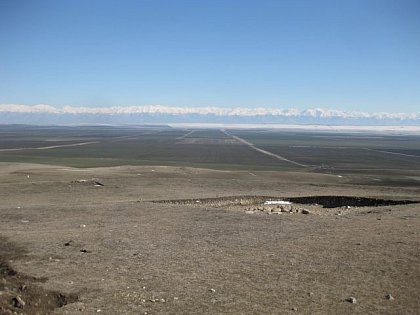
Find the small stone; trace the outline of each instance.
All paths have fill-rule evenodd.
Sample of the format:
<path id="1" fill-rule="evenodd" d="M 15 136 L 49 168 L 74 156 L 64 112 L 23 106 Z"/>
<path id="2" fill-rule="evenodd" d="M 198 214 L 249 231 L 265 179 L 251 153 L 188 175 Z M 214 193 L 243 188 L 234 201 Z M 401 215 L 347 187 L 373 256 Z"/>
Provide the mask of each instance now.
<path id="1" fill-rule="evenodd" d="M 346 299 L 346 301 L 352 304 L 356 304 L 357 302 L 356 298 L 354 297 L 350 297 Z"/>
<path id="2" fill-rule="evenodd" d="M 295 306 L 294 308 L 293 306 L 292 311 L 297 311 L 298 310 Z"/>
<path id="3" fill-rule="evenodd" d="M 216 290 L 212 288 L 209 290 L 211 293 L 215 293 L 216 291 Z"/>
<path id="4" fill-rule="evenodd" d="M 310 211 L 306 209 L 302 209 L 302 214 L 310 214 Z"/>
<path id="5" fill-rule="evenodd" d="M 391 294 L 388 294 L 384 297 L 386 297 L 386 299 L 391 301 L 395 299 L 394 298 Z"/>
<path id="6" fill-rule="evenodd" d="M 25 302 L 20 296 L 17 296 L 12 299 L 12 304 L 13 306 L 18 308 L 22 308 L 24 307 L 26 303 Z"/>
<path id="7" fill-rule="evenodd" d="M 313 292 L 309 292 L 308 294 L 309 296 L 313 296 L 315 294 Z"/>
<path id="8" fill-rule="evenodd" d="M 160 302 L 165 303 L 166 301 L 166 300 L 162 298 L 161 297 Z"/>

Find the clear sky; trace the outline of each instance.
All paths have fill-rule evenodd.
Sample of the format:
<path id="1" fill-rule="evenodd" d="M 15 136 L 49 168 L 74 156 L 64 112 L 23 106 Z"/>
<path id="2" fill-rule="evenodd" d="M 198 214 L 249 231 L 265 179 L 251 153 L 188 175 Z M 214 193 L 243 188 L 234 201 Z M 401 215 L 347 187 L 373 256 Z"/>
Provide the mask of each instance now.
<path id="1" fill-rule="evenodd" d="M 420 1 L 416 0 L 285 1 L 249 0 L 158 0 L 116 1 L 96 0 L 46 1 L 0 0 L 0 103 L 93 106 L 160 104 L 178 106 L 262 107 L 303 109 L 316 107 L 349 110 L 402 112 L 420 112 Z"/>

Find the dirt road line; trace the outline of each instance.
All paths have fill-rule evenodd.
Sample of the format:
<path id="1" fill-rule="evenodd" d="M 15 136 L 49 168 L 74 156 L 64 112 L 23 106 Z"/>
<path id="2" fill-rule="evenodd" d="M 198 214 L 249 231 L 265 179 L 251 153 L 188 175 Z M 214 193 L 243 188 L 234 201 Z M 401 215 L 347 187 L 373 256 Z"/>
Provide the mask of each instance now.
<path id="1" fill-rule="evenodd" d="M 373 149 L 365 148 L 367 150 L 377 152 L 389 154 L 402 156 L 413 157 L 420 158 L 420 156 L 408 154 L 401 153 L 388 151 L 378 150 Z"/>
<path id="2" fill-rule="evenodd" d="M 194 132 L 196 131 L 194 130 L 192 130 L 190 131 L 182 136 L 181 136 L 175 139 L 183 139 L 187 137 L 193 133 Z"/>
<path id="3" fill-rule="evenodd" d="M 99 143 L 99 141 L 93 141 L 91 142 L 86 142 L 70 144 L 62 145 L 49 146 L 41 147 L 34 147 L 20 148 L 4 149 L 0 149 L 0 152 L 10 152 L 14 151 L 33 150 L 44 150 L 57 148 L 66 147 L 80 146 L 92 144 Z"/>
<path id="4" fill-rule="evenodd" d="M 228 133 L 223 129 L 219 130 L 228 136 L 229 136 L 240 142 L 261 153 L 275 158 L 279 160 L 283 161 L 300 166 L 304 167 L 308 167 L 308 165 L 302 164 L 288 159 L 284 157 L 265 150 L 259 148 L 250 142 L 237 136 L 232 135 Z"/>

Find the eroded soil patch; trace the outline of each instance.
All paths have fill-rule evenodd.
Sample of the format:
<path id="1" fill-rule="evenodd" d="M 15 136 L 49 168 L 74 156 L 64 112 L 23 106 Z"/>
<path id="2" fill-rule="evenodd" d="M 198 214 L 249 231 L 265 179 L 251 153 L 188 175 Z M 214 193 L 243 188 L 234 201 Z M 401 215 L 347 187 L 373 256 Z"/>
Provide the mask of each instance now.
<path id="1" fill-rule="evenodd" d="M 70 303 L 76 302 L 78 298 L 75 294 L 66 295 L 57 291 L 52 291 L 46 290 L 36 284 L 45 281 L 45 280 L 18 273 L 10 266 L 9 261 L 18 257 L 23 251 L 9 243 L 4 238 L 0 238 L 0 314 L 47 314 L 56 308 L 58 308 Z"/>
<path id="2" fill-rule="evenodd" d="M 374 198 L 361 197 L 339 196 L 311 196 L 307 197 L 298 197 L 286 198 L 284 199 L 293 203 L 304 204 L 315 204 L 323 206 L 325 208 L 352 207 L 377 207 L 384 206 L 403 205 L 410 204 L 419 203 L 419 201 L 407 200 L 394 200 Z"/>
<path id="3" fill-rule="evenodd" d="M 243 206 L 250 205 L 255 205 L 264 203 L 267 200 L 273 200 L 277 199 L 270 196 L 225 196 L 227 197 L 204 198 L 191 199 L 157 200 L 152 202 L 159 203 L 173 204 L 190 205 L 206 205 L 218 207 L 220 206 L 243 205 Z"/>
<path id="4" fill-rule="evenodd" d="M 275 201 L 277 200 L 288 201 L 294 204 L 309 205 L 318 205 L 327 208 L 354 207 L 374 207 L 411 204 L 420 203 L 420 201 L 410 200 L 395 200 L 374 198 L 347 196 L 318 196 L 296 197 L 284 197 L 262 196 L 228 196 L 224 197 L 208 198 L 194 199 L 164 200 L 152 201 L 158 203 L 178 204 L 189 205 L 206 205 L 218 207 L 223 206 L 255 206 L 262 205 L 268 201 Z"/>

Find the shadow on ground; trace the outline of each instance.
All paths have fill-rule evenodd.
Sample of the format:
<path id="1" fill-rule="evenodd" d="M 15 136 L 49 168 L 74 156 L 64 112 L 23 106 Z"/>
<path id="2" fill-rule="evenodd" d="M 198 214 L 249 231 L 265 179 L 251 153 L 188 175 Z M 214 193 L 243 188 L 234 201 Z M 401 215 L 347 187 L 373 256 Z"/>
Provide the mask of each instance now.
<path id="1" fill-rule="evenodd" d="M 16 247 L 5 239 L 0 237 L 0 314 L 29 314 L 46 314 L 57 308 L 61 307 L 69 303 L 73 303 L 78 299 L 77 295 L 66 295 L 56 291 L 51 291 L 43 289 L 39 284 L 47 280 L 44 278 L 37 278 L 18 273 L 10 266 L 9 262 L 22 256 L 25 252 L 20 248 Z"/>

